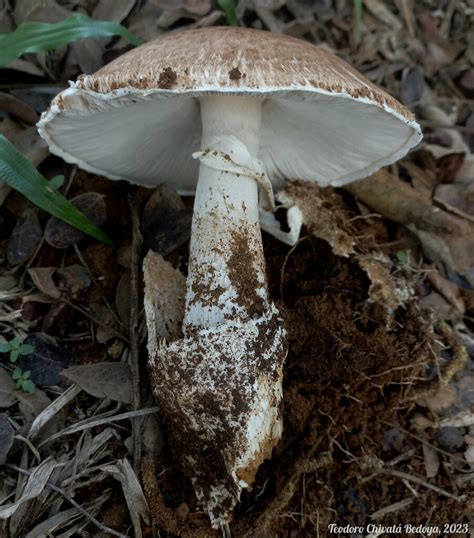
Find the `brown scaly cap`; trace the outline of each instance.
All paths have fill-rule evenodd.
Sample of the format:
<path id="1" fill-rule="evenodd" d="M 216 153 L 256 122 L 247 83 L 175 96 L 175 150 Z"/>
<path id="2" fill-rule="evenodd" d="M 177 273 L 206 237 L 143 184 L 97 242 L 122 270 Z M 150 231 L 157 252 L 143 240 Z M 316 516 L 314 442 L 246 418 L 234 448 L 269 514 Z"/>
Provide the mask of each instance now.
<path id="1" fill-rule="evenodd" d="M 79 88 L 104 94 L 118 89 L 131 88 L 142 90 L 154 90 L 158 89 L 190 92 L 215 91 L 233 89 L 238 93 L 255 92 L 260 93 L 273 92 L 283 88 L 291 88 L 295 90 L 314 89 L 337 93 L 345 93 L 354 98 L 366 98 L 378 104 L 384 104 L 411 121 L 414 117 L 410 111 L 395 99 L 369 81 L 351 66 L 336 56 L 305 41 L 284 35 L 244 28 L 222 27 L 212 27 L 165 35 L 125 54 L 92 75 L 80 77 Z"/>
<path id="2" fill-rule="evenodd" d="M 421 140 L 421 129 L 408 109 L 369 81 L 349 65 L 332 54 L 307 42 L 283 35 L 243 28 L 214 27 L 170 34 L 130 51 L 92 75 L 82 76 L 54 99 L 49 110 L 42 115 L 38 129 L 52 152 L 90 172 L 149 186 L 164 182 L 172 183 L 181 193 L 194 194 L 200 164 L 191 156 L 201 149 L 202 121 L 199 99 L 211 95 L 239 96 L 261 101 L 262 118 L 258 156 L 275 188 L 281 187 L 285 180 L 303 179 L 323 185 L 341 186 L 368 175 L 402 157 Z"/>

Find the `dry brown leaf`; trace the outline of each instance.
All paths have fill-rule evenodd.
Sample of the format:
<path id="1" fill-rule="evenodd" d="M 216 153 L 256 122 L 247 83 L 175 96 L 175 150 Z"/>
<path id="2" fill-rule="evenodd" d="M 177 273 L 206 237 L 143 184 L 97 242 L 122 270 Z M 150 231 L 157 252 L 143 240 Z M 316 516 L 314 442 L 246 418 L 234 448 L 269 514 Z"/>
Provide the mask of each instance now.
<path id="1" fill-rule="evenodd" d="M 24 263 L 33 255 L 41 241 L 43 234 L 36 209 L 26 208 L 21 218 L 17 222 L 9 238 L 6 251 L 8 263 L 12 266 L 16 265 L 20 265 Z"/>
<path id="2" fill-rule="evenodd" d="M 28 272 L 34 284 L 40 291 L 46 295 L 55 299 L 59 299 L 61 296 L 61 292 L 57 287 L 53 279 L 53 275 L 56 271 L 56 268 L 52 267 L 37 267 L 28 269 Z"/>
<path id="3" fill-rule="evenodd" d="M 93 38 L 87 38 L 74 42 L 72 46 L 78 64 L 82 74 L 93 74 L 104 65 L 103 54 L 105 50 L 105 45 L 103 41 Z"/>
<path id="4" fill-rule="evenodd" d="M 97 325 L 96 334 L 97 343 L 104 344 L 121 333 L 121 328 L 118 324 L 116 319 L 110 309 L 99 304 L 94 303 L 89 305 L 89 312 L 96 320 L 100 320 L 101 323 Z"/>
<path id="5" fill-rule="evenodd" d="M 60 5 L 54 0 L 41 1 L 35 0 L 23 0 L 15 2 L 14 15 L 16 24 L 19 25 L 24 22 L 29 21 L 52 23 L 61 21 L 69 17 L 73 13 Z"/>
<path id="6" fill-rule="evenodd" d="M 0 507 L 0 519 L 7 519 L 11 517 L 22 504 L 39 496 L 43 491 L 53 471 L 57 464 L 55 460 L 51 458 L 44 461 L 32 470 L 32 474 L 30 475 L 19 500 L 13 503 Z"/>
<path id="7" fill-rule="evenodd" d="M 429 269 L 427 273 L 427 279 L 453 306 L 461 316 L 464 315 L 465 309 L 465 305 L 460 293 L 460 291 L 458 287 L 450 281 L 442 277 L 436 268 L 432 266 Z"/>
<path id="8" fill-rule="evenodd" d="M 38 134 L 36 126 L 31 126 L 14 135 L 10 140 L 13 145 L 28 159 L 33 163 L 35 167 L 39 166 L 50 154 L 46 143 Z"/>
<path id="9" fill-rule="evenodd" d="M 107 20 L 117 22 L 122 22 L 130 13 L 136 3 L 136 0 L 100 0 L 93 11 L 92 17 L 97 20 Z"/>
<path id="10" fill-rule="evenodd" d="M 0 367 L 0 408 L 5 408 L 9 407 L 15 403 L 17 399 L 15 393 L 16 389 L 16 385 L 7 371 Z"/>
<path id="11" fill-rule="evenodd" d="M 88 365 L 74 366 L 62 371 L 62 375 L 79 386 L 90 395 L 99 398 L 106 398 L 127 404 L 131 403 L 131 371 L 129 365 L 122 363 L 97 363 Z"/>
<path id="12" fill-rule="evenodd" d="M 33 393 L 26 393 L 20 390 L 18 390 L 16 394 L 19 401 L 19 408 L 22 414 L 24 415 L 26 423 L 26 431 L 29 431 L 29 426 L 42 411 L 51 404 L 50 398 L 40 389 L 36 388 Z M 48 436 L 58 430 L 58 421 L 54 418 L 48 423 L 48 427 L 42 432 L 42 438 Z"/>
<path id="13" fill-rule="evenodd" d="M 34 124 L 38 121 L 39 117 L 35 110 L 23 101 L 12 95 L 4 92 L 0 92 L 0 110 L 5 112 L 29 124 Z"/>
<path id="14" fill-rule="evenodd" d="M 156 38 L 164 32 L 158 28 L 158 19 L 163 12 L 162 8 L 156 6 L 151 1 L 147 1 L 143 7 L 136 13 L 130 16 L 129 21 L 129 31 L 146 42 Z M 126 42 L 125 40 L 120 40 L 117 46 L 125 46 Z"/>
<path id="15" fill-rule="evenodd" d="M 465 183 L 457 182 L 455 183 L 438 185 L 435 191 L 434 200 L 445 209 L 474 222 L 474 182 L 467 182 Z"/>

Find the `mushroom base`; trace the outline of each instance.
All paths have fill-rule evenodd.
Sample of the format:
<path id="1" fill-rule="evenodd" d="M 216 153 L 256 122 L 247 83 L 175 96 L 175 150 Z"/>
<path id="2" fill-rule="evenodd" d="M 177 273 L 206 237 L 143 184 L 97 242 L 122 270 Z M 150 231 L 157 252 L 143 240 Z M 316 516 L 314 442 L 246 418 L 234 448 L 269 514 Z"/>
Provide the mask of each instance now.
<path id="1" fill-rule="evenodd" d="M 168 423 L 173 451 L 180 455 L 185 473 L 191 478 L 198 498 L 209 515 L 213 528 L 219 528 L 230 521 L 233 508 L 239 500 L 242 489 L 250 487 L 263 460 L 269 457 L 281 436 L 282 426 L 280 408 L 282 397 L 282 371 L 287 352 L 286 332 L 276 307 L 272 303 L 263 316 L 245 324 L 230 321 L 211 329 L 202 329 L 191 337 L 176 341 L 160 349 L 150 350 L 150 369 L 155 396 Z"/>

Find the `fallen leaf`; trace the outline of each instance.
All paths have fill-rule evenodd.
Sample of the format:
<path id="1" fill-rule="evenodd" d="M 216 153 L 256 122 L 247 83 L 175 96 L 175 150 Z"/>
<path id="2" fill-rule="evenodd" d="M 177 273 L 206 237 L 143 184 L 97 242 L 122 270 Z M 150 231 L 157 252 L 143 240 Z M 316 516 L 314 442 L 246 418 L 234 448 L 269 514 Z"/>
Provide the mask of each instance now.
<path id="1" fill-rule="evenodd" d="M 89 313 L 96 319 L 100 320 L 102 322 L 97 326 L 96 333 L 96 338 L 98 343 L 103 344 L 116 337 L 118 333 L 121 333 L 122 329 L 119 325 L 116 319 L 108 307 L 94 303 L 89 306 Z"/>
<path id="2" fill-rule="evenodd" d="M 446 209 L 454 213 L 474 221 L 474 182 L 460 183 L 462 182 L 456 183 L 438 185 L 435 191 L 434 200 L 444 207 Z"/>
<path id="3" fill-rule="evenodd" d="M 102 40 L 100 40 L 93 38 L 86 38 L 73 43 L 72 46 L 78 64 L 80 68 L 81 73 L 86 74 L 92 74 L 94 73 L 103 66 L 103 54 L 105 49 L 105 45 Z"/>
<path id="4" fill-rule="evenodd" d="M 38 290 L 52 298 L 57 299 L 61 298 L 61 292 L 57 287 L 53 279 L 53 276 L 56 270 L 54 267 L 37 267 L 28 269 L 28 272 L 30 276 Z"/>
<path id="5" fill-rule="evenodd" d="M 416 67 L 403 72 L 401 84 L 401 90 L 403 103 L 410 107 L 419 101 L 420 101 L 427 86 L 423 74 L 422 68 Z"/>
<path id="6" fill-rule="evenodd" d="M 135 5 L 137 0 L 99 0 L 99 1 L 93 11 L 93 18 L 99 20 L 105 20 L 117 22 L 122 22 L 129 14 Z"/>
<path id="7" fill-rule="evenodd" d="M 154 192 L 146 204 L 143 211 L 143 224 L 144 246 L 153 250 L 164 257 L 181 246 L 189 239 L 191 232 L 192 208 L 186 208 L 181 198 L 174 189 L 166 185 L 161 185 Z"/>
<path id="8" fill-rule="evenodd" d="M 15 393 L 16 389 L 16 385 L 7 371 L 0 367 L 0 408 L 5 408 L 9 407 L 15 403 L 17 399 Z"/>
<path id="9" fill-rule="evenodd" d="M 0 519 L 7 519 L 11 517 L 22 504 L 39 496 L 43 491 L 53 471 L 57 464 L 54 459 L 47 459 L 33 469 L 23 490 L 20 499 L 15 502 L 0 507 Z"/>
<path id="10" fill-rule="evenodd" d="M 129 31 L 146 42 L 156 38 L 164 32 L 158 28 L 158 17 L 162 14 L 163 10 L 151 2 L 147 2 L 141 9 L 129 17 Z M 120 40 L 120 43 L 124 44 L 126 40 Z"/>
<path id="11" fill-rule="evenodd" d="M 7 455 L 13 444 L 14 438 L 14 430 L 7 418 L 4 414 L 0 414 L 0 465 L 3 465 L 6 461 Z"/>
<path id="12" fill-rule="evenodd" d="M 80 293 L 89 289 L 92 283 L 91 278 L 87 270 L 81 265 L 74 264 L 56 270 L 56 273 L 58 281 L 58 285 L 61 290 L 66 290 L 74 297 Z"/>
<path id="13" fill-rule="evenodd" d="M 62 375 L 79 386 L 90 395 L 99 398 L 106 398 L 127 404 L 131 403 L 131 395 L 132 391 L 131 378 L 131 371 L 129 365 L 122 363 L 98 363 L 89 365 L 73 366 L 63 371 Z"/>
<path id="14" fill-rule="evenodd" d="M 434 266 L 432 266 L 427 268 L 428 270 L 426 274 L 427 279 L 444 298 L 451 303 L 451 304 L 461 316 L 464 315 L 465 309 L 465 305 L 460 292 L 459 287 L 450 281 L 442 277 L 438 271 Z"/>
<path id="15" fill-rule="evenodd" d="M 59 384 L 61 380 L 60 374 L 61 370 L 69 365 L 71 360 L 71 355 L 66 351 L 60 348 L 51 337 L 43 333 L 30 333 L 23 342 L 31 345 L 35 348 L 32 354 L 21 356 L 21 367 L 23 371 L 30 371 L 32 380 L 35 384 L 47 386 Z"/>
<path id="16" fill-rule="evenodd" d="M 19 401 L 19 408 L 21 412 L 25 417 L 27 423 L 32 422 L 51 402 L 50 398 L 41 390 L 37 388 L 33 393 L 26 393 L 20 390 L 16 394 Z"/>
<path id="17" fill-rule="evenodd" d="M 21 120 L 25 122 L 30 124 L 34 124 L 38 121 L 39 117 L 35 110 L 33 109 L 27 104 L 20 99 L 14 96 L 4 92 L 0 92 L 0 110 L 4 111 Z"/>
<path id="18" fill-rule="evenodd" d="M 43 235 L 36 211 L 35 209 L 26 209 L 23 214 L 22 218 L 17 222 L 7 244 L 7 255 L 8 263 L 13 266 L 25 263 L 33 254 L 37 248 Z"/>
<path id="19" fill-rule="evenodd" d="M 15 2 L 14 15 L 16 24 L 19 25 L 26 21 L 51 22 L 58 22 L 66 18 L 71 15 L 71 12 L 65 9 L 54 0 L 50 0 L 38 2 L 38 0 L 21 0 L 21 2 Z"/>
<path id="20" fill-rule="evenodd" d="M 45 229 L 45 240 L 52 246 L 59 249 L 64 249 L 77 243 L 85 237 L 85 234 L 77 228 L 71 226 L 65 222 L 55 217 L 51 217 L 48 222 Z M 73 205 L 91 221 L 94 225 L 99 226 L 105 222 L 106 218 L 106 207 L 103 195 L 91 192 L 80 195 L 70 200 Z"/>

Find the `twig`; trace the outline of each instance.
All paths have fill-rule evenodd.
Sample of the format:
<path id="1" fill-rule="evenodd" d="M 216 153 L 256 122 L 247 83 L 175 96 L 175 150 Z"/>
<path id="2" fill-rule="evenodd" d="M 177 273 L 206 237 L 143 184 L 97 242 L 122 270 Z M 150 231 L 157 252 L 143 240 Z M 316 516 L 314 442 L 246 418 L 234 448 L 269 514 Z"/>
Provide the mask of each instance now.
<path id="1" fill-rule="evenodd" d="M 90 514 L 69 495 L 66 491 L 61 488 L 50 482 L 46 482 L 46 486 L 58 493 L 62 496 L 83 515 L 92 523 L 99 529 L 103 532 L 108 533 L 114 536 L 121 538 L 128 538 L 127 536 L 120 533 L 104 525 L 95 518 Z M 8 464 L 8 462 L 5 466 L 15 471 L 27 476 L 31 476 L 32 472 L 24 469 L 13 464 Z"/>
<path id="2" fill-rule="evenodd" d="M 452 499 L 458 502 L 464 502 L 468 498 L 464 495 L 459 496 L 452 494 L 445 490 L 433 484 L 432 484 L 421 478 L 404 472 L 393 469 L 378 469 L 369 477 L 374 478 L 379 474 L 383 474 L 399 478 L 403 481 L 412 482 L 423 486 L 444 496 Z"/>
<path id="3" fill-rule="evenodd" d="M 457 455 L 448 452 L 432 444 L 428 441 L 420 436 L 413 433 L 399 425 L 385 420 L 380 420 L 380 422 L 389 426 L 393 428 L 397 428 L 399 430 L 415 439 L 420 442 L 427 445 L 434 450 L 446 456 L 455 460 L 464 465 L 466 462 L 463 458 Z"/>
<path id="4" fill-rule="evenodd" d="M 140 287 L 140 255 L 143 239 L 140 228 L 139 206 L 137 198 L 134 194 L 128 194 L 128 201 L 131 213 L 132 225 L 131 273 L 130 280 L 130 364 L 132 375 L 132 409 L 136 410 L 140 408 L 141 404 L 140 399 L 140 376 L 139 357 L 140 339 L 139 335 Z M 141 432 L 142 419 L 137 417 L 132 420 L 132 434 L 134 451 L 133 454 L 133 465 L 135 473 L 138 475 L 140 471 L 141 451 Z"/>

